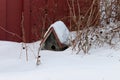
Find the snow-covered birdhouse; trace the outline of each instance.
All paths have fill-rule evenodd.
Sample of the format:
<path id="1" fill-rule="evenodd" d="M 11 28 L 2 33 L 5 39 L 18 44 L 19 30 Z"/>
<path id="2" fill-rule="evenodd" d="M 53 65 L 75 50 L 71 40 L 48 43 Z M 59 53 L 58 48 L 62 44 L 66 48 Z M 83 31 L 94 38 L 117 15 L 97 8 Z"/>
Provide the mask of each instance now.
<path id="1" fill-rule="evenodd" d="M 44 50 L 50 50 L 59 51 L 64 50 L 68 47 L 69 43 L 69 33 L 70 33 L 68 29 L 65 24 L 61 21 L 58 21 L 56 22 L 50 26 L 45 34 L 43 39 L 42 40 L 40 46 L 41 44 L 41 49 Z"/>

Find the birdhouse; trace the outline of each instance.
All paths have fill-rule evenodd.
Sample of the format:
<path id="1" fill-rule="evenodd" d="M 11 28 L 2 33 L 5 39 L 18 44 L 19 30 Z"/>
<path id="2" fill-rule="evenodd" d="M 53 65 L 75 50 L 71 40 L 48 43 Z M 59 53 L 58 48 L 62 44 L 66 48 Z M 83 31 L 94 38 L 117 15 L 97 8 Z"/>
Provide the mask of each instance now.
<path id="1" fill-rule="evenodd" d="M 65 24 L 61 21 L 58 21 L 56 22 L 50 26 L 45 34 L 43 39 L 42 40 L 40 45 L 42 50 L 48 50 L 61 51 L 66 49 L 67 47 L 68 49 L 69 43 L 69 31 Z"/>

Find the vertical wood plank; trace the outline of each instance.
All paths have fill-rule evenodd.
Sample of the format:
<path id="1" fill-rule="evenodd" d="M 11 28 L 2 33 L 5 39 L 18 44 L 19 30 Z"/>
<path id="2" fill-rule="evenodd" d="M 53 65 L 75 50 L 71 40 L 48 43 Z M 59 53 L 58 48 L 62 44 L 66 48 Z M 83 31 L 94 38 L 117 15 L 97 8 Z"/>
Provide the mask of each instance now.
<path id="1" fill-rule="evenodd" d="M 6 14 L 6 29 L 11 32 L 16 34 L 14 35 L 7 33 L 7 40 L 12 41 L 22 41 L 15 35 L 21 36 L 21 9 L 22 11 L 21 2 L 23 1 L 19 0 L 7 0 L 6 5 L 6 11 L 7 9 Z"/>
<path id="2" fill-rule="evenodd" d="M 31 25 L 30 19 L 31 19 L 30 6 L 30 1 L 32 0 L 25 0 L 23 1 L 24 5 L 23 4 L 24 8 L 23 6 L 24 12 L 24 25 L 25 35 L 24 33 L 25 38 L 25 42 L 29 42 L 30 40 L 30 35 L 31 31 L 30 33 L 31 26 L 30 23 Z"/>
<path id="3" fill-rule="evenodd" d="M 6 28 L 6 0 L 0 0 L 0 26 L 4 28 L 5 30 Z M 0 30 L 0 40 L 6 40 L 6 32 L 1 29 Z"/>

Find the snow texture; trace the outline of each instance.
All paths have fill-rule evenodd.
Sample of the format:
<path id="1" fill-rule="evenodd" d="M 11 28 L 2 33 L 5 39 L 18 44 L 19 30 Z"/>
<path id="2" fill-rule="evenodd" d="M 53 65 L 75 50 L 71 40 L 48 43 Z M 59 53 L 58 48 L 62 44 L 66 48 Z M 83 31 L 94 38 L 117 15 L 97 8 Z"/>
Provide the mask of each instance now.
<path id="1" fill-rule="evenodd" d="M 36 66 L 36 62 L 37 50 L 39 46 L 39 40 L 38 42 L 26 44 L 27 45 L 28 53 L 28 61 L 26 61 L 26 56 L 25 49 L 22 48 L 22 43 L 0 41 L 0 80 L 120 80 L 120 75 L 119 77 L 120 71 L 120 48 L 118 44 L 118 49 L 116 48 L 111 48 L 108 46 L 107 45 L 103 47 L 99 48 L 92 48 L 89 53 L 89 54 L 86 55 L 81 52 L 81 53 L 77 55 L 74 53 L 76 52 L 71 50 L 71 47 L 64 51 L 59 51 L 57 52 L 53 51 L 43 50 L 40 52 L 41 58 L 41 64 L 38 66 Z"/>

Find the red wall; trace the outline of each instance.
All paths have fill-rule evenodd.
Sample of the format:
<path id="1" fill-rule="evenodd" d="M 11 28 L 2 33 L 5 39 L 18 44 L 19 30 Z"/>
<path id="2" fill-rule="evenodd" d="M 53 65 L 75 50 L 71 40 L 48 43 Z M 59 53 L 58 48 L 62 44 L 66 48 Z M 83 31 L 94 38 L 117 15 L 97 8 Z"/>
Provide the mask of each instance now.
<path id="1" fill-rule="evenodd" d="M 22 12 L 24 12 L 24 22 L 23 24 L 25 32 L 25 38 L 26 42 L 30 42 L 35 41 L 41 38 L 50 25 L 51 24 L 56 21 L 59 20 L 60 20 L 64 21 L 67 26 L 69 27 L 69 19 L 65 16 L 69 16 L 69 10 L 67 2 L 67 0 L 0 0 L 0 26 L 2 26 L 2 27 L 10 32 L 14 33 L 18 35 L 22 38 L 23 36 L 21 25 L 22 16 Z M 0 40 L 18 41 L 23 41 L 16 36 L 17 35 L 12 35 L 0 29 Z M 80 5 L 82 14 L 84 14 L 90 6 L 92 0 L 79 0 Z"/>
<path id="2" fill-rule="evenodd" d="M 3 26 L 1 27 L 6 28 L 6 0 L 0 0 L 0 26 Z M 1 39 L 5 40 L 6 38 L 6 33 L 2 30 L 0 28 L 0 41 Z"/>
<path id="3" fill-rule="evenodd" d="M 0 0 L 0 26 L 7 30 L 7 32 L 4 31 L 0 29 L 0 39 L 2 40 L 17 41 L 22 41 L 17 37 L 15 36 L 17 35 L 11 34 L 14 33 L 18 35 L 21 36 L 21 26 L 20 28 L 21 24 L 20 26 L 21 22 L 21 8 L 22 4 L 21 6 L 21 0 L 11 0 L 13 1 L 9 0 Z M 13 32 L 10 34 L 9 33 L 9 32 Z"/>

